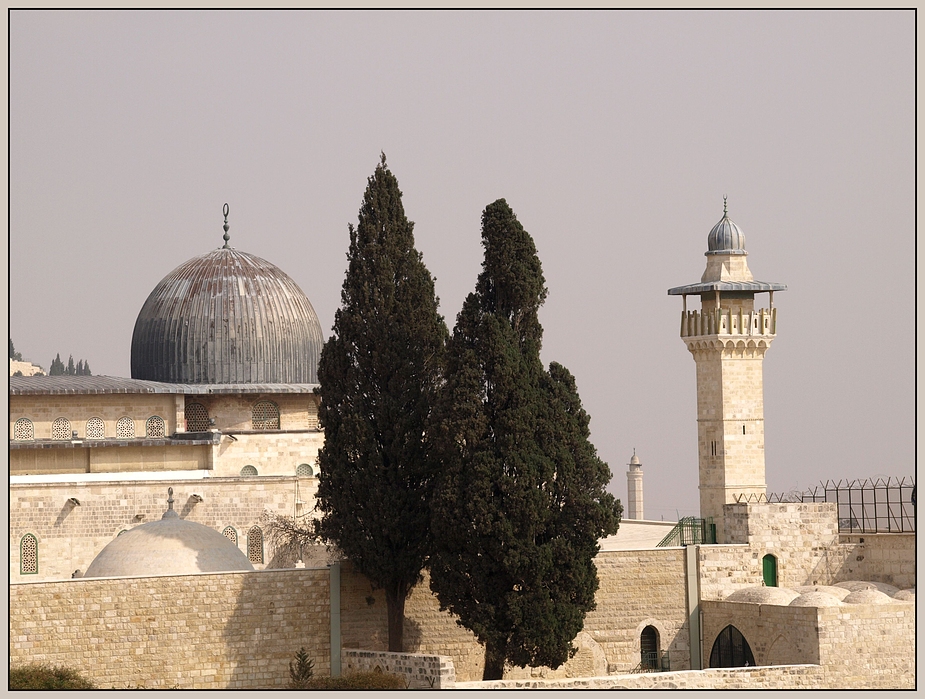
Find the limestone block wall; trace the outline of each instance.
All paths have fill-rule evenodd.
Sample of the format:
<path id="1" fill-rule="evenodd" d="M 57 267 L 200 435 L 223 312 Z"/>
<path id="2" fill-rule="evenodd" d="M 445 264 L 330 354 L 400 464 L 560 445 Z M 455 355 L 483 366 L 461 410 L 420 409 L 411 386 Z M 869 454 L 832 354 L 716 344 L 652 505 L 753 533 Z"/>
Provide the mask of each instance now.
<path id="1" fill-rule="evenodd" d="M 849 580 L 866 580 L 891 584 L 901 589 L 908 589 L 914 587 L 916 582 L 916 534 L 912 533 L 851 534 L 839 536 L 840 548 L 844 551 L 843 562 L 838 571 L 838 581 Z"/>
<path id="2" fill-rule="evenodd" d="M 68 447 L 63 446 L 52 448 L 15 448 L 9 450 L 9 475 L 32 474 L 90 473 L 90 448 Z"/>
<path id="3" fill-rule="evenodd" d="M 285 688 L 289 680 L 288 663 L 303 645 L 315 662 L 317 675 L 330 675 L 330 573 L 328 569 L 294 570 L 117 579 L 94 579 L 10 585 L 10 663 L 14 665 L 36 662 L 74 667 L 102 688 L 137 688 L 224 689 Z"/>
<path id="4" fill-rule="evenodd" d="M 10 581 L 70 579 L 75 570 L 85 571 L 97 554 L 122 531 L 160 518 L 167 507 L 167 487 L 174 487 L 175 508 L 181 517 L 221 531 L 230 526 L 234 529 L 239 547 L 246 553 L 248 533 L 259 524 L 264 510 L 292 516 L 297 497 L 313 504 L 318 479 L 289 477 L 258 477 L 245 478 L 214 478 L 162 481 L 122 481 L 22 484 L 11 484 L 10 489 Z M 38 545 L 38 574 L 22 575 L 20 571 L 20 541 L 25 534 L 35 535 Z M 292 565 L 291 555 L 274 549 L 264 537 L 264 564 L 255 563 L 256 568 Z M 203 502 L 194 503 L 191 494 L 202 495 Z M 67 502 L 72 496 L 82 504 L 74 506 Z"/>
<path id="5" fill-rule="evenodd" d="M 61 395 L 38 395 L 10 396 L 10 434 L 13 434 L 12 426 L 18 418 L 27 418 L 33 422 L 35 439 L 52 439 L 52 423 L 59 418 L 68 419 L 71 431 L 77 431 L 79 439 L 85 439 L 87 435 L 87 421 L 94 416 L 103 419 L 105 438 L 117 437 L 117 421 L 124 416 L 132 419 L 137 438 L 146 435 L 146 421 L 154 415 L 164 419 L 167 435 L 177 431 L 177 413 L 176 396 L 169 394 L 113 394 L 79 395 L 66 394 Z"/>
<path id="6" fill-rule="evenodd" d="M 280 430 L 297 429 L 317 429 L 318 425 L 317 412 L 318 398 L 312 393 L 299 393 L 295 394 L 235 394 L 187 395 L 184 404 L 198 403 L 205 407 L 210 418 L 215 418 L 215 428 L 224 431 L 249 430 L 253 428 L 253 408 L 258 402 L 270 401 L 278 407 L 280 415 Z"/>
<path id="7" fill-rule="evenodd" d="M 408 688 L 417 689 L 442 689 L 455 686 L 455 671 L 451 658 L 445 656 L 387 652 L 383 651 L 342 650 L 342 673 L 346 675 L 359 672 L 374 672 L 379 671 L 404 676 Z"/>
<path id="8" fill-rule="evenodd" d="M 324 442 L 323 432 L 307 431 L 294 433 L 283 433 L 265 432 L 257 434 L 223 434 L 218 445 L 212 447 L 212 469 L 217 476 L 238 476 L 245 465 L 253 465 L 260 476 L 267 475 L 291 476 L 295 475 L 300 464 L 308 464 L 312 469 L 313 474 L 318 475 L 317 456 Z"/>

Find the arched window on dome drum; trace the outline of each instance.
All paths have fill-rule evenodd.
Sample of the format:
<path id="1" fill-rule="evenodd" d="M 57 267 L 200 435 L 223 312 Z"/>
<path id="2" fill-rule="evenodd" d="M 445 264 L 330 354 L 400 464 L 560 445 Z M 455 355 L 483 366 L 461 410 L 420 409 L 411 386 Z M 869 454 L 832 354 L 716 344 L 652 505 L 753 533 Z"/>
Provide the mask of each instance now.
<path id="1" fill-rule="evenodd" d="M 649 625 L 643 629 L 640 639 L 641 663 L 641 669 L 654 671 L 659 669 L 659 635 L 657 630 L 653 626 Z"/>
<path id="2" fill-rule="evenodd" d="M 116 436 L 120 439 L 133 439 L 135 436 L 135 429 L 134 420 L 129 417 L 122 417 L 117 421 L 116 430 Z"/>
<path id="3" fill-rule="evenodd" d="M 185 407 L 186 428 L 188 432 L 204 432 L 208 431 L 210 426 L 208 412 L 205 406 L 200 403 L 189 403 Z"/>
<path id="4" fill-rule="evenodd" d="M 247 538 L 247 547 L 248 557 L 251 562 L 261 564 L 264 562 L 263 539 L 263 535 L 262 531 L 259 527 L 255 526 L 248 531 Z"/>
<path id="5" fill-rule="evenodd" d="M 297 477 L 313 477 L 313 471 L 312 467 L 308 464 L 303 463 L 298 465 L 296 473 Z"/>
<path id="6" fill-rule="evenodd" d="M 94 417 L 87 420 L 86 431 L 86 439 L 103 439 L 105 436 L 105 428 L 104 421 L 98 417 Z"/>
<path id="7" fill-rule="evenodd" d="M 710 668 L 755 666 L 755 661 L 748 642 L 736 627 L 728 625 L 720 633 L 715 641 L 711 652 L 709 664 Z"/>
<path id="8" fill-rule="evenodd" d="M 240 470 L 240 475 L 244 477 L 252 477 L 258 475 L 258 471 L 255 466 L 251 465 L 246 465 Z"/>
<path id="9" fill-rule="evenodd" d="M 52 423 L 52 440 L 69 440 L 72 436 L 72 432 L 70 423 L 66 418 L 60 417 Z"/>
<path id="10" fill-rule="evenodd" d="M 38 574 L 38 562 L 37 539 L 32 533 L 24 535 L 20 543 L 20 574 L 25 575 L 34 574 Z"/>
<path id="11" fill-rule="evenodd" d="M 166 431 L 165 422 L 160 416 L 151 416 L 146 422 L 146 437 L 151 438 L 162 438 L 166 436 Z"/>
<path id="12" fill-rule="evenodd" d="M 276 430 L 280 429 L 280 412 L 278 406 L 274 403 L 270 401 L 260 401 L 253 406 L 252 411 L 252 429 L 259 430 Z"/>
<path id="13" fill-rule="evenodd" d="M 14 424 L 13 437 L 15 441 L 23 441 L 34 440 L 34 427 L 32 421 L 26 418 L 19 418 Z"/>
<path id="14" fill-rule="evenodd" d="M 237 532 L 234 527 L 230 526 L 226 526 L 222 532 L 223 536 L 224 536 L 228 539 L 236 546 L 238 545 L 238 536 Z"/>

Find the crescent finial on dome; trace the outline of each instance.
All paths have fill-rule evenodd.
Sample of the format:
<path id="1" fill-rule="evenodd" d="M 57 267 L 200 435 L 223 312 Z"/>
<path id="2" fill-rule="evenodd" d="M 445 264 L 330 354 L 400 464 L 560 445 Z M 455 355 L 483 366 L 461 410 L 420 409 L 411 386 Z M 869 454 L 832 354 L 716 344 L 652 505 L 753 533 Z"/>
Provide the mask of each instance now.
<path id="1" fill-rule="evenodd" d="M 223 228 L 225 232 L 224 233 L 223 238 L 225 242 L 222 248 L 230 249 L 229 241 L 230 237 L 228 233 L 230 226 L 228 222 L 229 206 L 226 202 L 223 208 L 224 219 L 224 223 Z"/>
<path id="2" fill-rule="evenodd" d="M 176 518 L 179 516 L 175 510 L 173 509 L 173 505 L 175 501 L 173 497 L 173 488 L 169 486 L 168 491 L 168 508 L 162 516 L 162 519 Z"/>

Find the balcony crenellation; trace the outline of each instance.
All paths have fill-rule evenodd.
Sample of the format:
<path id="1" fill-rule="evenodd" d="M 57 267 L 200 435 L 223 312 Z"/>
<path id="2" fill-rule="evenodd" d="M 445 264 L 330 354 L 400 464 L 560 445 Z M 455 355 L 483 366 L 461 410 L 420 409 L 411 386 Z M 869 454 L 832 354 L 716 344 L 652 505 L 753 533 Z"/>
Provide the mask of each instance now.
<path id="1" fill-rule="evenodd" d="M 736 336 L 756 336 L 767 337 L 776 335 L 776 321 L 777 309 L 760 309 L 746 312 L 721 308 L 700 310 L 682 311 L 681 320 L 681 337 L 692 337 L 713 335 Z"/>

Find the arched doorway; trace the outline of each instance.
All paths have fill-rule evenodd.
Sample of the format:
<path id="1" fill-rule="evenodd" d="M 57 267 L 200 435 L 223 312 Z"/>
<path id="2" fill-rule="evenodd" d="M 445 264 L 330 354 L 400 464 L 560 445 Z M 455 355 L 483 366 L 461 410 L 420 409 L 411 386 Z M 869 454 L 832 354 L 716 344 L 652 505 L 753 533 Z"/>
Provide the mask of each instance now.
<path id="1" fill-rule="evenodd" d="M 770 587 L 778 587 L 777 568 L 777 558 L 769 553 L 762 558 L 763 570 L 763 581 L 765 586 Z"/>
<path id="2" fill-rule="evenodd" d="M 653 671 L 659 669 L 659 635 L 657 629 L 650 625 L 643 629 L 640 639 L 641 665 L 641 669 Z"/>
<path id="3" fill-rule="evenodd" d="M 755 661 L 751 650 L 747 641 L 738 629 L 732 625 L 728 625 L 720 632 L 713 645 L 709 662 L 709 668 L 736 667 L 755 666 Z"/>

